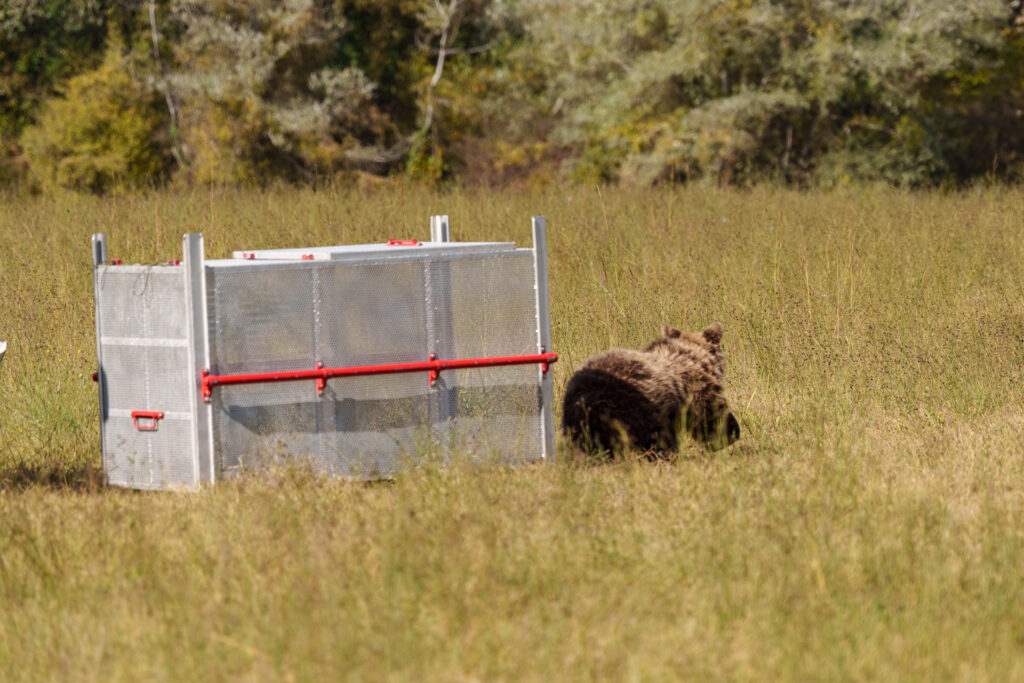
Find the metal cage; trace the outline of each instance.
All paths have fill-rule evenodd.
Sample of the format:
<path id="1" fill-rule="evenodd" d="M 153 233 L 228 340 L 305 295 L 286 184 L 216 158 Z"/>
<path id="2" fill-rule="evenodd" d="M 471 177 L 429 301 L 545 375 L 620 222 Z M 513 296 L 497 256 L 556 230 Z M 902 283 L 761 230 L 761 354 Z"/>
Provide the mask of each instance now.
<path id="1" fill-rule="evenodd" d="M 102 453 L 109 484 L 144 489 L 198 486 L 275 460 L 301 459 L 321 471 L 356 478 L 386 478 L 404 464 L 428 457 L 533 461 L 554 457 L 551 366 L 558 358 L 551 351 L 544 218 L 533 217 L 533 248 L 518 248 L 513 244 L 448 242 L 448 216 L 431 218 L 431 241 L 395 240 L 378 244 L 235 252 L 230 259 L 204 260 L 202 234 L 184 235 L 184 259 L 160 265 L 127 265 L 108 259 L 105 234 L 93 234 L 93 251 Z"/>

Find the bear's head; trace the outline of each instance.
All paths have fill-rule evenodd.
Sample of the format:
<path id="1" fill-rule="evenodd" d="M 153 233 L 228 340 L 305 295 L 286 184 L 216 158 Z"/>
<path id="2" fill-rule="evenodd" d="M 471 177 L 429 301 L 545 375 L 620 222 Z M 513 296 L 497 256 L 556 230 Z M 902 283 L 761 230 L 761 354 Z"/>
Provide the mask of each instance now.
<path id="1" fill-rule="evenodd" d="M 720 323 L 714 322 L 698 334 L 685 333 L 668 325 L 662 326 L 662 337 L 651 344 L 648 350 L 657 349 L 671 358 L 673 370 L 686 387 L 688 400 L 681 418 L 683 425 L 693 438 L 704 443 L 711 449 L 717 450 L 733 443 L 740 438 L 740 427 L 725 398 L 722 385 L 725 367 L 725 359 L 721 347 L 723 328 Z"/>

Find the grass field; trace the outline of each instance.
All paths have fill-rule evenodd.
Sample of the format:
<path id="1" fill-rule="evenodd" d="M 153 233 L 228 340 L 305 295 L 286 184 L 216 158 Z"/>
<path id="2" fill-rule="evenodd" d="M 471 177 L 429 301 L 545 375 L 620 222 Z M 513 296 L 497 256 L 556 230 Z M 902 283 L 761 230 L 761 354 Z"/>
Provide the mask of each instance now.
<path id="1" fill-rule="evenodd" d="M 0 367 L 0 678 L 15 680 L 233 679 L 254 680 L 658 680 L 683 679 L 1024 680 L 1024 192 L 995 189 L 948 195 L 868 189 L 805 194 L 773 191 L 563 189 L 535 194 L 438 193 L 401 186 L 372 191 L 222 192 L 98 199 L 72 196 L 0 199 L 0 336 L 12 344 Z M 664 322 L 697 331 L 715 319 L 725 324 L 728 396 L 744 430 L 742 441 L 713 455 L 688 442 L 675 463 L 555 464 L 519 468 L 429 467 L 372 485 L 320 479 L 292 467 L 193 493 L 143 493 L 104 488 L 99 463 L 89 235 L 107 231 L 112 255 L 134 263 L 178 257 L 182 232 L 203 231 L 211 258 L 239 249 L 427 238 L 430 214 L 451 214 L 453 239 L 530 241 L 530 215 L 548 217 L 556 402 L 570 372 L 587 356 L 610 346 L 643 346 Z"/>

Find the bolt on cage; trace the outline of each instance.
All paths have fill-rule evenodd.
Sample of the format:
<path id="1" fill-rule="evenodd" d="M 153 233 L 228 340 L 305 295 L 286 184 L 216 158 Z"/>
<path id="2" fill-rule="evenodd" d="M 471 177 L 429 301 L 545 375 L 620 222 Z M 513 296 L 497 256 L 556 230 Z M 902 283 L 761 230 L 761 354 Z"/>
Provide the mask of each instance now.
<path id="1" fill-rule="evenodd" d="M 93 234 L 93 251 L 102 452 L 105 472 L 110 484 L 138 488 L 195 487 L 271 461 L 300 458 L 325 472 L 360 478 L 384 477 L 427 452 L 514 461 L 549 459 L 554 455 L 553 388 L 549 368 L 558 359 L 551 349 L 544 218 L 533 217 L 533 248 L 518 248 L 512 243 L 450 242 L 448 216 L 433 216 L 430 242 L 394 238 L 383 244 L 239 251 L 229 259 L 205 260 L 201 233 L 183 236 L 184 258 L 156 265 L 129 265 L 107 257 L 106 236 Z"/>

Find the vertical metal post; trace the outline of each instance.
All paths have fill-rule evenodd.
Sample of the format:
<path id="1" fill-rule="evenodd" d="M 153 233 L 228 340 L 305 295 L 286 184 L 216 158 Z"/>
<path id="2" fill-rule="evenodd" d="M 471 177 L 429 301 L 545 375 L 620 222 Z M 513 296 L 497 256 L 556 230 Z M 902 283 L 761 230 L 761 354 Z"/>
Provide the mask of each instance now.
<path id="1" fill-rule="evenodd" d="M 536 301 L 538 354 L 552 351 L 551 336 L 546 237 L 546 222 L 544 216 L 533 216 L 532 220 Z M 545 373 L 542 368 L 538 367 L 541 385 L 541 429 L 543 453 L 545 460 L 555 460 L 555 433 L 553 407 L 553 382 L 551 368 Z"/>
<path id="2" fill-rule="evenodd" d="M 310 361 L 312 367 L 324 361 L 324 350 L 322 342 L 322 315 L 324 296 L 323 291 L 325 284 L 322 280 L 320 270 L 315 261 L 311 261 L 309 266 L 311 271 L 312 301 L 312 327 L 313 357 Z M 316 424 L 316 439 L 317 457 L 322 458 L 328 442 L 328 434 L 334 432 L 335 402 L 329 399 L 333 392 L 325 385 L 322 392 L 317 385 L 315 414 Z"/>
<path id="3" fill-rule="evenodd" d="M 189 340 L 189 368 L 183 370 L 191 373 L 193 378 L 190 387 L 194 418 L 194 427 L 192 435 L 192 446 L 194 457 L 194 472 L 196 484 L 215 484 L 217 474 L 214 458 L 212 419 L 212 405 L 204 402 L 201 388 L 202 370 L 209 367 L 209 332 L 206 287 L 206 274 L 203 236 L 197 232 L 183 235 L 183 264 L 185 272 L 185 294 L 187 325 Z"/>
<path id="4" fill-rule="evenodd" d="M 431 217 L 430 221 L 431 233 L 431 242 L 450 242 L 449 215 L 437 215 Z"/>
<path id="5" fill-rule="evenodd" d="M 106 237 L 105 233 L 94 233 L 92 236 L 92 249 L 93 265 L 96 266 L 106 262 L 107 260 L 107 252 Z"/>
<path id="6" fill-rule="evenodd" d="M 96 335 L 97 361 L 97 380 L 99 404 L 100 426 L 100 439 L 101 457 L 104 463 L 104 472 L 107 473 L 106 462 L 107 457 L 104 434 L 107 411 L 105 377 L 102 350 L 102 337 L 100 308 L 101 294 L 101 275 L 100 268 L 107 260 L 107 246 L 105 233 L 94 233 L 91 238 L 94 284 L 95 331 Z"/>
<path id="7" fill-rule="evenodd" d="M 438 359 L 449 359 L 454 357 L 453 338 L 453 316 L 451 304 L 451 267 L 448 261 L 436 261 L 426 260 L 424 266 L 428 344 L 428 351 L 434 353 Z M 433 388 L 434 395 L 431 420 L 436 423 L 444 423 L 456 417 L 458 412 L 457 388 L 454 384 L 453 375 L 447 379 L 442 375 L 436 382 Z M 431 235 L 431 242 L 448 242 L 450 238 L 448 215 L 436 215 L 430 217 Z"/>

